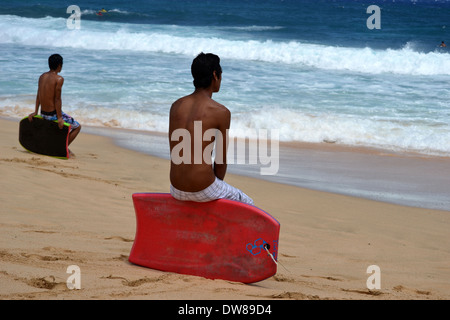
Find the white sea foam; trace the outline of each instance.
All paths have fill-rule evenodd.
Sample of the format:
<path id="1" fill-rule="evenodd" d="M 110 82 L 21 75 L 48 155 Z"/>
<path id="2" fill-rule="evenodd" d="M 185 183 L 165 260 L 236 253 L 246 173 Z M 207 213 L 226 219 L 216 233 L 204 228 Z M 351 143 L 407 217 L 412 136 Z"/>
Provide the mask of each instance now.
<path id="1" fill-rule="evenodd" d="M 279 109 L 271 109 L 245 114 L 233 114 L 229 136 L 245 138 L 247 132 L 264 129 L 270 133 L 272 129 L 278 132 L 280 141 L 298 141 L 315 143 L 334 142 L 345 145 L 358 146 L 366 146 L 401 151 L 412 151 L 432 155 L 450 156 L 450 128 L 444 124 L 436 124 L 437 128 L 430 128 L 430 123 L 417 124 L 395 121 L 387 121 L 371 118 L 325 114 L 319 115 L 306 114 L 298 111 Z M 126 110 L 93 105 L 80 107 L 68 105 L 65 110 L 84 125 L 111 127 L 168 133 L 168 122 L 167 113 L 158 113 L 154 111 L 138 111 L 131 109 Z M 16 118 L 23 117 L 34 110 L 33 103 L 30 97 L 23 97 L 22 101 L 17 97 L 0 99 L 0 116 Z"/>
<path id="2" fill-rule="evenodd" d="M 63 92 L 64 110 L 83 124 L 163 132 L 168 130 L 167 112 L 173 99 L 192 89 L 190 78 L 173 77 L 172 64 L 163 67 L 159 62 L 174 59 L 172 55 L 152 54 L 152 63 L 147 66 L 132 62 L 133 57 L 141 57 L 140 52 L 158 52 L 194 56 L 201 51 L 217 52 L 223 58 L 240 60 L 232 62 L 235 72 L 229 74 L 218 99 L 233 110 L 231 134 L 261 129 L 278 130 L 281 141 L 296 141 L 313 142 L 334 141 L 341 144 L 367 146 L 435 154 L 450 155 L 450 127 L 448 109 L 449 92 L 446 85 L 450 73 L 449 54 L 417 52 L 414 43 L 410 43 L 400 50 L 382 50 L 335 47 L 294 42 L 246 41 L 219 37 L 219 31 L 212 31 L 207 35 L 194 28 L 175 26 L 123 24 L 82 20 L 81 30 L 68 30 L 64 18 L 27 19 L 14 16 L 0 16 L 0 44 L 17 44 L 17 50 L 27 47 L 47 52 L 47 48 L 75 48 L 90 58 L 73 56 L 70 60 L 79 59 L 77 67 L 68 63 L 65 69 L 67 82 Z M 21 63 L 28 63 L 22 74 L 15 74 L 16 64 L 3 64 L 4 70 L 13 74 L 0 89 L 0 116 L 22 118 L 34 109 L 36 79 L 40 66 L 31 75 L 30 68 L 41 58 L 30 53 L 21 57 Z M 19 81 L 25 88 L 20 91 L 15 90 Z M 350 70 L 350 72 L 329 72 L 324 70 Z M 99 58 L 110 58 L 99 65 Z M 253 63 L 249 60 L 268 62 L 263 64 Z M 135 77 L 141 72 L 145 79 Z M 30 95 L 18 95 L 26 92 Z"/>
<path id="3" fill-rule="evenodd" d="M 13 16 L 2 16 L 0 23 L 0 43 L 11 43 L 34 46 L 73 48 L 92 50 L 120 50 L 171 53 L 194 56 L 201 51 L 208 52 L 214 52 L 227 59 L 249 60 L 289 64 L 326 70 L 342 70 L 354 72 L 374 74 L 389 73 L 411 75 L 450 75 L 450 54 L 435 52 L 423 53 L 414 51 L 413 45 L 406 45 L 403 49 L 397 50 L 390 49 L 384 50 L 377 50 L 369 48 L 361 48 L 339 47 L 303 43 L 296 41 L 285 42 L 248 40 L 237 40 L 221 38 L 219 33 L 211 31 L 208 35 L 192 27 L 188 28 L 169 26 L 133 25 L 91 21 L 82 21 L 81 30 L 70 30 L 66 28 L 66 20 L 61 18 L 30 19 Z"/>
<path id="4" fill-rule="evenodd" d="M 355 146 L 367 146 L 402 151 L 412 151 L 435 155 L 450 155 L 450 127 L 446 124 L 436 124 L 437 128 L 431 128 L 431 124 L 425 121 L 421 124 L 404 121 L 390 121 L 362 116 L 349 116 L 333 114 L 326 114 L 316 115 L 303 113 L 298 111 L 281 109 L 269 109 L 256 112 L 246 117 L 235 117 L 232 122 L 232 128 L 238 128 L 236 132 L 252 128 L 279 129 L 280 141 L 299 141 L 315 143 L 330 142 Z"/>

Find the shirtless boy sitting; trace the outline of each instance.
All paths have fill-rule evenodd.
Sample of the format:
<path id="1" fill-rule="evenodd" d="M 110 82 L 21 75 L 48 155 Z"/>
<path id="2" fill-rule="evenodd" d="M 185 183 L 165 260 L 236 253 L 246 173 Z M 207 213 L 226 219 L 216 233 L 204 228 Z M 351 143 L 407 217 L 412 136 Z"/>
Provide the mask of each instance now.
<path id="1" fill-rule="evenodd" d="M 65 121 L 71 125 L 71 130 L 68 143 L 69 145 L 77 136 L 81 129 L 81 125 L 70 116 L 62 112 L 62 105 L 61 94 L 64 78 L 57 74 L 61 71 L 63 64 L 63 58 L 58 54 L 53 54 L 48 58 L 48 62 L 50 70 L 40 76 L 38 84 L 38 89 L 36 98 L 35 111 L 28 116 L 29 120 L 32 121 L 34 116 L 38 114 L 39 108 L 41 105 L 41 114 L 44 119 L 49 120 L 57 120 L 59 128 L 62 129 Z"/>
<path id="2" fill-rule="evenodd" d="M 195 90 L 192 94 L 182 97 L 173 103 L 170 110 L 169 129 L 169 138 L 171 157 L 170 182 L 171 182 L 170 191 L 173 197 L 179 200 L 188 201 L 205 202 L 223 198 L 253 204 L 253 200 L 240 190 L 223 181 L 227 168 L 227 163 L 226 159 L 228 130 L 230 126 L 231 114 L 227 108 L 212 99 L 212 94 L 220 90 L 222 70 L 220 64 L 220 59 L 217 55 L 200 53 L 193 61 L 191 68 Z M 189 150 L 193 150 L 197 145 L 201 145 L 201 160 L 195 158 L 194 151 L 188 157 L 173 151 L 179 142 L 172 136 L 175 131 L 180 129 L 189 133 L 191 146 Z M 212 129 L 220 132 L 217 136 L 222 137 L 222 141 L 216 141 L 216 157 L 212 166 L 211 150 L 206 148 L 213 142 L 203 140 L 205 132 Z M 198 124 L 201 124 L 201 134 L 195 134 L 195 130 L 199 128 Z M 174 157 L 186 159 L 191 161 L 180 161 Z M 179 153 L 187 151 L 182 149 Z M 195 143 L 195 139 L 201 139 Z"/>

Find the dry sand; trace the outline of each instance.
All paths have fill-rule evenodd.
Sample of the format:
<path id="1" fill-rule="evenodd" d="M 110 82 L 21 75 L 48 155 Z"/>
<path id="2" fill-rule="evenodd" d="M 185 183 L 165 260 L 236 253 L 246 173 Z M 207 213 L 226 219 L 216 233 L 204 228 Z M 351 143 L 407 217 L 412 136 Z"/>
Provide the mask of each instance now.
<path id="1" fill-rule="evenodd" d="M 27 152 L 18 144 L 18 121 L 0 120 L 0 299 L 227 299 L 438 299 L 450 299 L 450 212 L 407 207 L 317 191 L 227 174 L 226 181 L 242 189 L 255 200 L 255 205 L 272 214 L 281 224 L 278 273 L 273 277 L 251 285 L 163 272 L 132 265 L 127 261 L 135 233 L 135 216 L 131 196 L 134 192 L 168 192 L 169 161 L 117 147 L 109 138 L 81 133 L 71 147 L 77 157 L 67 160 L 60 160 Z M 81 273 L 81 290 L 69 290 L 66 284 L 69 274 L 65 272 L 70 265 L 79 265 Z M 381 289 L 368 290 L 366 283 L 368 277 L 367 268 L 372 265 L 380 266 Z"/>

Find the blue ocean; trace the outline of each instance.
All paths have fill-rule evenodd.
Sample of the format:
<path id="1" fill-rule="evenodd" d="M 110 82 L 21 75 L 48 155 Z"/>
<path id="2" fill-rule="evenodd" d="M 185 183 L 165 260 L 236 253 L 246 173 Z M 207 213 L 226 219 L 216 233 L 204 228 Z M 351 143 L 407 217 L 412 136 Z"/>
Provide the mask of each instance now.
<path id="1" fill-rule="evenodd" d="M 48 69 L 47 58 L 51 53 L 60 53 L 64 58 L 63 109 L 84 124 L 163 132 L 168 130 L 168 109 L 174 100 L 193 91 L 190 63 L 199 52 L 213 52 L 220 56 L 223 69 L 222 89 L 213 97 L 233 111 L 232 128 L 254 128 L 279 129 L 281 141 L 321 142 L 328 141 L 346 145 L 376 147 L 401 151 L 412 151 L 435 155 L 450 155 L 450 47 L 440 47 L 442 41 L 450 43 L 450 1 L 415 1 L 263 0 L 216 0 L 60 1 L 4 1 L 0 8 L 0 113 L 5 116 L 22 116 L 33 109 L 38 76 Z M 366 10 L 373 3 L 380 8 L 380 29 L 369 29 L 366 22 L 373 15 Z M 67 12 L 68 7 L 74 4 L 80 8 L 79 29 L 69 28 L 68 20 L 75 11 Z"/>
<path id="2" fill-rule="evenodd" d="M 168 111 L 173 101 L 193 91 L 190 67 L 193 58 L 200 52 L 211 52 L 220 56 L 223 70 L 221 90 L 212 97 L 232 111 L 231 130 L 259 129 L 278 130 L 280 142 L 333 143 L 337 145 L 375 148 L 404 153 L 417 153 L 425 156 L 450 157 L 450 1 L 412 0 L 359 1 L 341 0 L 216 0 L 56 1 L 52 0 L 26 1 L 3 1 L 0 7 L 0 116 L 20 119 L 33 111 L 39 75 L 48 70 L 47 57 L 57 52 L 64 57 L 63 109 L 85 126 L 130 129 L 164 133 L 168 132 Z M 73 4 L 80 10 L 67 10 Z M 368 10 L 374 4 L 380 11 Z"/>

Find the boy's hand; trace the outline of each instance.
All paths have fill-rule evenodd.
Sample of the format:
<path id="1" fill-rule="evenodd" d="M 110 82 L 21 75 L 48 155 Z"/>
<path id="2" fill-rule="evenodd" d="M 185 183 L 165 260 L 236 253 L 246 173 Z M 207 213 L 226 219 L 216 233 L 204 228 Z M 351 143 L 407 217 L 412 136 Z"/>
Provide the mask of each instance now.
<path id="1" fill-rule="evenodd" d="M 33 121 L 33 117 L 37 115 L 36 114 L 38 113 L 34 112 L 30 114 L 29 114 L 28 118 L 30 122 Z"/>
<path id="2" fill-rule="evenodd" d="M 59 118 L 58 121 L 58 125 L 61 130 L 64 126 L 64 120 L 61 118 Z"/>

